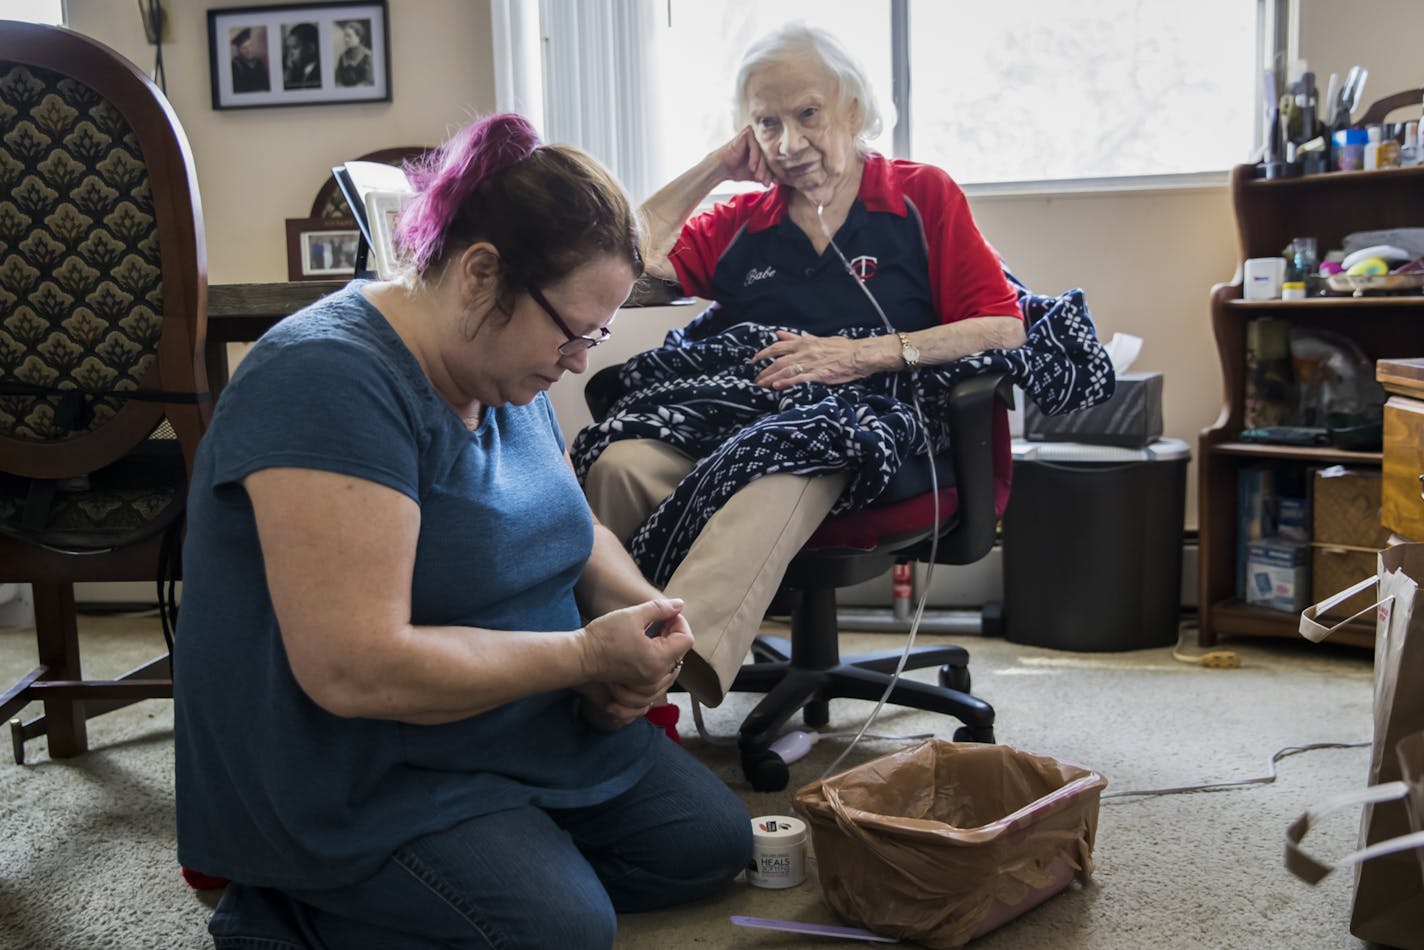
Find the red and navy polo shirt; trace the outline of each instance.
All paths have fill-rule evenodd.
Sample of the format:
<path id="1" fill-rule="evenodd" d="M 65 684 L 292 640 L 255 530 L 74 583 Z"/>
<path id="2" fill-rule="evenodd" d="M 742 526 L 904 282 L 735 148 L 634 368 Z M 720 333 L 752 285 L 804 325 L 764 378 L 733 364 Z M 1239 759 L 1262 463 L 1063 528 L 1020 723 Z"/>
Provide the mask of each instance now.
<path id="1" fill-rule="evenodd" d="M 913 331 L 974 316 L 1020 314 L 1015 291 L 1004 277 L 1001 260 L 976 228 L 963 191 L 938 167 L 868 154 L 856 200 L 834 240 L 898 331 Z M 881 327 L 881 320 L 831 247 L 820 254 L 786 212 L 791 189 L 780 184 L 770 190 L 739 195 L 689 220 L 669 257 L 686 293 L 715 301 L 719 305 L 697 321 L 695 336 L 710 334 L 740 322 L 787 326 L 821 336 L 852 326 Z"/>

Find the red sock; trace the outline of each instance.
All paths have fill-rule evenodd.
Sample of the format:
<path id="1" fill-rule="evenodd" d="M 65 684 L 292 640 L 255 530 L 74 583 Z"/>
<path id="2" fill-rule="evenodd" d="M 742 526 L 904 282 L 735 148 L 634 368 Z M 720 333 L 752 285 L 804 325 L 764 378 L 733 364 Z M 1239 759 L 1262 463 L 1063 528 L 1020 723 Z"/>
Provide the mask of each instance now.
<path id="1" fill-rule="evenodd" d="M 645 716 L 651 723 L 663 729 L 669 738 L 680 745 L 681 741 L 676 728 L 680 715 L 680 708 L 674 704 L 669 703 L 661 706 L 655 706 L 649 709 Z"/>
<path id="2" fill-rule="evenodd" d="M 210 890 L 225 887 L 229 879 L 210 875 L 184 867 L 180 867 L 182 878 L 195 890 Z"/>

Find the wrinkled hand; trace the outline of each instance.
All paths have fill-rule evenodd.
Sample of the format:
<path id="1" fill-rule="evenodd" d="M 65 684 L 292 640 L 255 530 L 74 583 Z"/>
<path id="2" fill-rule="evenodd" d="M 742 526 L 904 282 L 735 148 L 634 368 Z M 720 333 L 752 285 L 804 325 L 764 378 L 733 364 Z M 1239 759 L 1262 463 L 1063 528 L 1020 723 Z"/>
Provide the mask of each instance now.
<path id="1" fill-rule="evenodd" d="M 674 599 L 653 601 L 605 614 L 584 627 L 586 647 L 585 665 L 589 681 L 578 689 L 584 698 L 583 715 L 594 727 L 610 731 L 621 728 L 646 713 L 651 706 L 661 704 L 680 671 L 682 658 L 693 642 L 690 626 L 681 612 L 682 601 Z M 664 622 L 658 637 L 650 638 L 644 633 L 649 624 L 659 620 Z"/>
<path id="2" fill-rule="evenodd" d="M 737 133 L 728 143 L 721 147 L 719 159 L 726 178 L 735 181 L 755 181 L 767 187 L 774 183 L 772 171 L 750 127 L 746 126 Z"/>
<path id="3" fill-rule="evenodd" d="M 857 341 L 838 336 L 822 337 L 777 330 L 777 341 L 754 355 L 750 362 L 772 359 L 772 363 L 757 376 L 755 383 L 778 391 L 807 381 L 830 385 L 849 382 L 867 376 L 863 359 L 856 358 L 867 341 Z"/>

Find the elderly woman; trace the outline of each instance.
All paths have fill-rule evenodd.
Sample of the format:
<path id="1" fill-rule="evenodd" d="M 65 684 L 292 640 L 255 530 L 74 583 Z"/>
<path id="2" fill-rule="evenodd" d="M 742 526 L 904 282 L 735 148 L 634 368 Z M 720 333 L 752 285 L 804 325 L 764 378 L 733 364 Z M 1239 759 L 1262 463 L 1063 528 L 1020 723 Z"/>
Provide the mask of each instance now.
<path id="1" fill-rule="evenodd" d="M 827 32 L 793 23 L 752 45 L 736 77 L 737 136 L 655 194 L 642 209 L 649 232 L 646 270 L 716 304 L 688 329 L 701 338 L 743 322 L 790 328 L 752 358 L 768 362 L 755 381 L 776 391 L 806 383 L 837 384 L 954 360 L 988 348 L 1018 348 L 1026 338 L 1016 295 L 996 254 L 976 228 L 962 190 L 939 168 L 880 156 L 865 145 L 881 128 L 880 112 L 861 68 Z M 819 525 L 847 484 L 845 473 L 812 476 L 765 474 L 739 491 L 710 519 L 664 589 L 682 598 L 698 639 L 680 679 L 697 700 L 718 705 L 744 658 L 788 562 Z M 626 541 L 699 460 L 653 438 L 614 441 L 592 463 L 584 484 L 596 515 Z M 712 189 L 726 179 L 757 181 L 771 188 L 734 197 L 690 218 Z"/>
<path id="2" fill-rule="evenodd" d="M 652 587 L 590 510 L 571 472 L 546 391 L 567 372 L 582 373 L 641 269 L 635 219 L 619 186 L 589 156 L 570 148 L 543 145 L 519 116 L 492 116 L 459 132 L 416 177 L 417 195 L 398 231 L 410 272 L 395 282 L 357 282 L 276 326 L 254 346 L 223 393 L 192 474 L 175 679 L 179 858 L 186 867 L 232 880 L 210 924 L 218 947 L 609 947 L 618 912 L 648 910 L 699 898 L 729 882 L 751 856 L 749 816 L 725 785 L 642 718 L 671 683 L 693 638 L 680 604 Z"/>

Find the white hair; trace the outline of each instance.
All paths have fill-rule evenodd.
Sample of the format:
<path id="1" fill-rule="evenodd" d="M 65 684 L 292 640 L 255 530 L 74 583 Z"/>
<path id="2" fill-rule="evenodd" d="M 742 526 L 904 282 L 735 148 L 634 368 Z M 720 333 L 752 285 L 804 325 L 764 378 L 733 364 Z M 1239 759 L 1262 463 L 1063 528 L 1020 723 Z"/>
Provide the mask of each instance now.
<path id="1" fill-rule="evenodd" d="M 733 114 L 736 129 L 744 127 L 750 120 L 748 94 L 752 76 L 770 66 L 792 63 L 812 62 L 820 66 L 834 82 L 837 90 L 837 104 L 844 115 L 848 115 L 854 103 L 856 126 L 852 131 L 860 150 L 867 150 L 869 141 L 879 135 L 883 127 L 882 115 L 873 90 L 860 64 L 830 32 L 798 22 L 786 24 L 753 43 L 744 56 L 735 80 Z"/>

